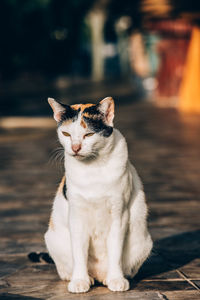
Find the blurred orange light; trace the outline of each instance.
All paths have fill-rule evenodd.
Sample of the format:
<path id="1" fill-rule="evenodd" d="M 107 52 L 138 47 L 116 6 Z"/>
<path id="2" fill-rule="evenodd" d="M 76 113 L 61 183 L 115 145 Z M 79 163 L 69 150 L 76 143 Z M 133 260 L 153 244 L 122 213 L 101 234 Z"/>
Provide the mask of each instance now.
<path id="1" fill-rule="evenodd" d="M 180 87 L 179 98 L 179 108 L 184 111 L 191 112 L 195 112 L 200 113 L 200 28 L 196 27 L 194 27 L 192 33 L 191 39 L 188 51 L 185 67 L 183 79 Z"/>

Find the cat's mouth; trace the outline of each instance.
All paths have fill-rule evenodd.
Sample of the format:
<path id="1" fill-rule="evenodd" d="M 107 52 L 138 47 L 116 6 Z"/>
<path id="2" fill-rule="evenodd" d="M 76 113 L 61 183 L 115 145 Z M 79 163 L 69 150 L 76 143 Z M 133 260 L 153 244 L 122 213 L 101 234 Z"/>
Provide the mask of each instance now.
<path id="1" fill-rule="evenodd" d="M 93 153 L 89 154 L 91 155 L 85 154 L 86 155 L 78 154 L 79 153 L 71 155 L 78 160 L 92 160 L 96 159 L 97 155 L 95 152 L 95 154 Z"/>
<path id="2" fill-rule="evenodd" d="M 80 158 L 84 158 L 85 156 L 78 154 L 73 154 L 73 157 Z"/>

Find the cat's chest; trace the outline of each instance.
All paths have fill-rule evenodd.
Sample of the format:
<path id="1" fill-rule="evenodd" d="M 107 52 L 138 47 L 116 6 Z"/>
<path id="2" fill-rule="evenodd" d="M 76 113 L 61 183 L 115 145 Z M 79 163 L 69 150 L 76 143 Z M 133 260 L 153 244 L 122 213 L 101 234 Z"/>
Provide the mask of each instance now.
<path id="1" fill-rule="evenodd" d="M 114 185 L 113 184 L 109 184 L 103 180 L 94 179 L 93 177 L 86 177 L 88 178 L 84 178 L 84 180 L 79 180 L 79 182 L 73 181 L 75 182 L 69 182 L 68 189 L 69 196 L 69 200 L 74 199 L 83 203 L 87 206 L 87 205 L 91 205 L 91 203 L 97 204 L 100 203 L 104 204 L 109 203 L 109 198 Z M 95 207 L 95 205 L 94 204 L 94 209 L 99 210 L 99 207 Z M 101 213 L 100 210 L 99 213 Z"/>
<path id="2" fill-rule="evenodd" d="M 76 195 L 82 198 L 86 198 L 87 200 L 91 200 L 97 202 L 99 200 L 103 201 L 107 199 L 110 194 L 115 188 L 120 179 L 120 174 L 116 175 L 117 174 L 116 169 L 113 169 L 107 166 L 102 167 L 92 168 L 75 168 L 70 170 L 70 172 L 67 172 L 67 184 L 68 190 L 71 195 Z"/>

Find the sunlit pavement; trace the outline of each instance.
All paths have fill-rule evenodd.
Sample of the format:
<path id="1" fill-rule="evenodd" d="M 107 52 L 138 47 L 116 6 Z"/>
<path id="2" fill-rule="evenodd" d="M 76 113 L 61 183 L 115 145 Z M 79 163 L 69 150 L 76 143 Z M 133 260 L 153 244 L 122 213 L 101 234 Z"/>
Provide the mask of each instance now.
<path id="1" fill-rule="evenodd" d="M 200 299 L 200 226 L 199 208 L 200 192 L 200 141 L 199 137 L 200 129 L 200 120 L 197 116 L 183 115 L 172 109 L 155 108 L 148 102 L 125 102 L 117 105 L 115 126 L 121 130 L 126 137 L 129 148 L 130 158 L 136 167 L 143 181 L 149 206 L 149 227 L 155 242 L 155 246 L 151 257 L 144 265 L 135 279 L 131 281 L 131 290 L 124 293 L 111 293 L 106 287 L 95 285 L 88 294 L 77 295 L 69 294 L 67 290 L 67 283 L 60 281 L 53 265 L 42 261 L 34 263 L 29 260 L 27 256 L 30 252 L 46 252 L 43 239 L 43 235 L 47 227 L 52 201 L 59 181 L 63 173 L 62 164 L 59 159 L 55 160 L 55 149 L 59 147 L 56 141 L 56 135 L 54 123 L 47 121 L 51 125 L 45 126 L 45 119 L 41 126 L 30 126 L 26 128 L 3 126 L 0 132 L 0 194 L 1 198 L 0 247 L 0 299 L 98 299 L 171 299 Z"/>

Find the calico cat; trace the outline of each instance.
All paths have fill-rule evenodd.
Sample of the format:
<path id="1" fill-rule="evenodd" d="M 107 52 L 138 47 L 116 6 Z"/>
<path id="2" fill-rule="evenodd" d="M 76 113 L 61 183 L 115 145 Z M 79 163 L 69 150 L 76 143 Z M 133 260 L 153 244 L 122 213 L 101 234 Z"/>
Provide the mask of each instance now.
<path id="1" fill-rule="evenodd" d="M 62 280 L 69 280 L 68 290 L 73 293 L 87 292 L 95 279 L 104 284 L 112 291 L 125 291 L 129 289 L 129 282 L 127 278 L 132 277 L 137 273 L 140 267 L 149 255 L 152 247 L 152 241 L 147 228 L 147 207 L 142 184 L 136 170 L 129 161 L 126 141 L 120 132 L 113 127 L 114 109 L 114 101 L 110 96 L 95 104 L 64 105 L 51 98 L 47 99 L 53 110 L 55 119 L 58 126 L 57 131 L 60 142 L 64 148 L 65 162 L 65 174 L 61 182 L 54 200 L 53 207 L 48 230 L 45 235 L 46 246 L 56 265 L 57 271 Z"/>

